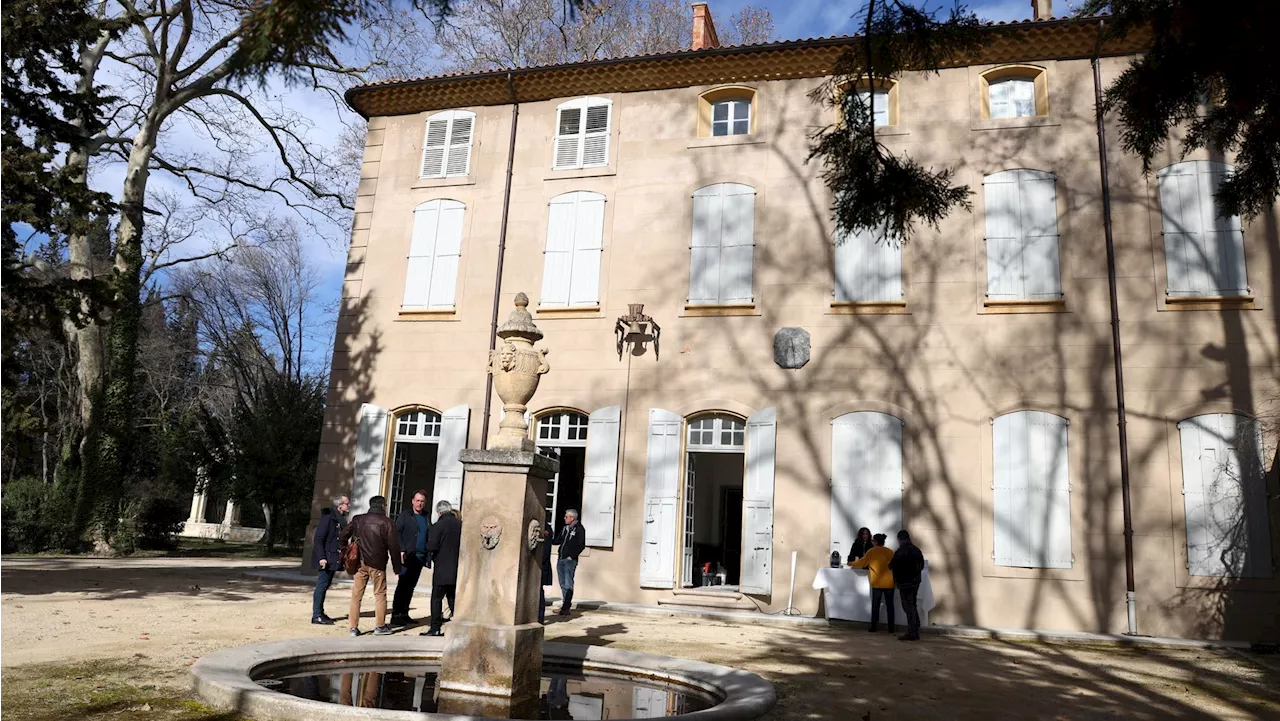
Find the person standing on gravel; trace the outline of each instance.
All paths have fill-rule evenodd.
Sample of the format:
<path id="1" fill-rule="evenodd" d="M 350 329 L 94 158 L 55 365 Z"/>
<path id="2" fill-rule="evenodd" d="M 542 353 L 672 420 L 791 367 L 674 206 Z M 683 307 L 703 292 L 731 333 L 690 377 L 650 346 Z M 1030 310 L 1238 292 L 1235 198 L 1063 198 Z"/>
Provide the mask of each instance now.
<path id="1" fill-rule="evenodd" d="M 562 602 L 559 615 L 570 615 L 574 591 L 574 582 L 579 556 L 585 549 L 585 530 L 579 522 L 579 512 L 575 509 L 568 509 L 564 516 L 565 525 L 560 532 L 557 569 L 562 592 Z"/>
<path id="2" fill-rule="evenodd" d="M 359 622 L 362 600 L 366 586 L 372 580 L 375 603 L 375 635 L 388 635 L 392 633 L 391 627 L 386 624 L 387 609 L 386 578 L 386 567 L 389 559 L 397 576 L 402 572 L 399 543 L 393 523 L 385 514 L 385 497 L 378 495 L 370 499 L 368 512 L 355 517 L 340 535 L 340 543 L 343 550 L 354 539 L 358 545 L 360 567 L 354 575 L 348 618 L 350 636 L 360 636 Z"/>
<path id="3" fill-rule="evenodd" d="M 404 509 L 398 516 L 395 522 L 404 570 L 398 580 L 392 602 L 391 623 L 395 626 L 409 626 L 415 621 L 408 615 L 413 594 L 423 568 L 427 566 L 426 555 L 426 544 L 430 522 L 425 512 L 427 497 L 426 491 L 420 490 L 413 495 L 410 508 Z"/>
<path id="4" fill-rule="evenodd" d="M 336 572 L 341 569 L 341 556 L 339 550 L 339 537 L 343 527 L 347 525 L 346 516 L 350 507 L 350 500 L 346 495 L 337 498 L 334 507 L 323 509 L 313 537 L 312 564 L 317 571 L 316 585 L 313 594 L 312 623 L 320 625 L 334 625 L 335 621 L 324 613 L 324 602 L 329 588 Z"/>
<path id="5" fill-rule="evenodd" d="M 907 617 L 908 625 L 907 633 L 899 637 L 899 640 L 908 641 L 919 640 L 920 620 L 917 599 L 923 569 L 925 564 L 921 551 L 912 543 L 909 533 L 905 530 L 900 530 L 898 534 L 899 547 L 888 564 L 901 598 L 901 604 Z"/>
<path id="6" fill-rule="evenodd" d="M 450 502 L 442 500 L 436 504 L 437 520 L 430 527 L 427 544 L 428 562 L 433 566 L 430 625 L 429 630 L 420 634 L 426 636 L 443 636 L 443 601 L 447 599 L 451 609 L 456 608 L 455 599 L 462 523 L 455 513 Z"/>

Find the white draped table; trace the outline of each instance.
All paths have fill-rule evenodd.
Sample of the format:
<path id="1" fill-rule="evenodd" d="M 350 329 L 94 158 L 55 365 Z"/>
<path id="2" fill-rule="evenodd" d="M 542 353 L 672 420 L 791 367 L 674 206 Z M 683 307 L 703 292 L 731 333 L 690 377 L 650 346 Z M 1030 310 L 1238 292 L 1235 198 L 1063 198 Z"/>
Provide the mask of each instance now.
<path id="1" fill-rule="evenodd" d="M 839 568 L 819 568 L 812 587 L 823 592 L 826 618 L 867 622 L 871 621 L 871 588 L 868 570 L 843 566 Z M 934 606 L 934 598 L 931 586 L 928 561 L 926 560 L 917 597 L 917 606 L 922 626 L 928 625 L 928 613 Z M 894 589 L 895 625 L 906 626 L 906 615 L 901 604 L 901 594 Z M 883 608 L 880 619 L 887 623 Z"/>

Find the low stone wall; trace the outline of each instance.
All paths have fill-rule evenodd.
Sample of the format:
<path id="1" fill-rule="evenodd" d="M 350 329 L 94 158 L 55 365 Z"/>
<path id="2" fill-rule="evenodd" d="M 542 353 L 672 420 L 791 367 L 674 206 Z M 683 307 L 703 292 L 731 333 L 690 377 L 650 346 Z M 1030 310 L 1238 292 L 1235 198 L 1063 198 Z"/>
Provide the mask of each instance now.
<path id="1" fill-rule="evenodd" d="M 202 522 L 194 523 L 189 521 L 184 523 L 183 528 L 178 535 L 182 537 L 210 539 L 244 543 L 252 543 L 261 541 L 265 535 L 265 529 L 240 526 L 231 526 L 215 523 Z"/>

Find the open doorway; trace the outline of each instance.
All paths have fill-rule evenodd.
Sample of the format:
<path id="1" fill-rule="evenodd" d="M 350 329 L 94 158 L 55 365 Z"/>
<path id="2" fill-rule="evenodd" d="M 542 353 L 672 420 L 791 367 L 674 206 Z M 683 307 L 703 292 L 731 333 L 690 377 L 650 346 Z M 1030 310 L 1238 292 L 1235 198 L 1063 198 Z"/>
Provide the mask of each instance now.
<path id="1" fill-rule="evenodd" d="M 589 420 L 586 415 L 572 411 L 557 411 L 537 418 L 535 435 L 538 452 L 559 461 L 560 467 L 558 473 L 548 481 L 544 506 L 546 510 L 546 522 L 552 525 L 557 535 L 564 525 L 564 512 L 569 509 L 575 509 L 581 512 L 585 471 L 586 445 Z"/>
<path id="2" fill-rule="evenodd" d="M 424 491 L 430 505 L 434 492 L 438 447 L 441 430 L 441 416 L 433 411 L 425 410 L 412 410 L 397 416 L 390 487 L 387 497 L 389 515 L 393 518 L 403 510 L 411 507 L 412 498 L 415 492 Z"/>
<path id="3" fill-rule="evenodd" d="M 742 420 L 726 415 L 714 415 L 695 419 L 689 422 L 684 491 L 682 545 L 683 549 L 682 584 L 685 588 L 713 585 L 725 586 L 725 590 L 735 590 L 740 582 L 742 543 L 745 426 Z"/>

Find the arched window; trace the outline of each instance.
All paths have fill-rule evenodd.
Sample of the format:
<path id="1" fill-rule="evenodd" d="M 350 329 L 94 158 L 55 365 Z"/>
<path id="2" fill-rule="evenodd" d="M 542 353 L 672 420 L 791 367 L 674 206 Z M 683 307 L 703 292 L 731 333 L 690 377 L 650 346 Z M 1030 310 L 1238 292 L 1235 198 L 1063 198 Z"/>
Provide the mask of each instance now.
<path id="1" fill-rule="evenodd" d="M 984 176 L 987 269 L 988 281 L 987 298 L 992 301 L 1031 300 L 1056 300 L 1062 298 L 1055 178 L 1051 172 L 1018 168 Z"/>
<path id="2" fill-rule="evenodd" d="M 1249 295 L 1243 243 L 1243 232 L 1240 216 L 1221 217 L 1215 194 L 1222 180 L 1234 171 L 1232 166 L 1217 162 L 1196 160 L 1174 164 L 1158 171 L 1158 178 L 1167 275 L 1167 296 L 1172 297 L 1239 296 Z"/>
<path id="3" fill-rule="evenodd" d="M 389 513 L 393 516 L 405 508 L 409 508 L 413 493 L 420 490 L 424 492 L 428 503 L 432 501 L 436 471 L 438 466 L 438 445 L 441 437 L 442 415 L 428 408 L 412 408 L 399 411 L 394 417 L 394 435 L 390 483 L 387 495 Z"/>
<path id="4" fill-rule="evenodd" d="M 752 303 L 753 297 L 754 217 L 755 188 L 733 182 L 704 186 L 693 193 L 693 202 L 689 305 L 718 305 Z"/>
<path id="5" fill-rule="evenodd" d="M 452 310 L 455 305 L 455 293 L 462 236 L 465 205 L 457 200 L 438 199 L 423 203 L 415 210 L 412 234 L 406 269 L 406 280 L 402 308 L 406 310 Z"/>
<path id="6" fill-rule="evenodd" d="M 576 191 L 557 196 L 550 201 L 542 289 L 539 306 L 547 307 L 597 306 L 599 302 L 599 281 L 603 241 L 605 196 L 595 192 Z"/>
<path id="7" fill-rule="evenodd" d="M 423 146 L 423 156 L 421 174 L 422 178 L 462 177 L 468 175 L 475 112 L 455 110 L 435 114 L 428 118 Z"/>
<path id="8" fill-rule="evenodd" d="M 535 436 L 538 452 L 559 462 L 559 471 L 547 482 L 544 506 L 546 513 L 546 523 L 551 524 L 557 531 L 564 525 L 563 518 L 565 511 L 572 508 L 582 513 L 587 448 L 588 416 L 576 411 L 555 411 L 537 417 L 535 425 Z"/>
<path id="9" fill-rule="evenodd" d="M 1070 480 L 1068 466 L 1068 423 L 1065 418 L 1046 412 L 1028 410 L 1008 413 L 993 420 L 994 565 L 1030 568 L 1071 568 L 1073 563 L 1071 544 Z"/>
<path id="10" fill-rule="evenodd" d="M 980 75 L 981 113 L 983 119 L 1009 119 L 1048 115 L 1047 81 L 1044 68 L 1027 65 L 1011 65 L 995 68 Z"/>
<path id="11" fill-rule="evenodd" d="M 753 88 L 742 86 L 727 86 L 713 89 L 700 95 L 698 111 L 698 137 L 746 136 L 755 132 L 755 104 L 756 92 Z"/>
<path id="12" fill-rule="evenodd" d="M 608 166 L 609 160 L 609 142 L 611 127 L 611 101 L 605 98 L 587 97 L 567 101 L 557 106 L 556 134 L 555 138 L 553 168 L 559 170 Z"/>
<path id="13" fill-rule="evenodd" d="M 1270 532 L 1268 517 L 1265 471 L 1259 427 L 1255 421 L 1239 414 L 1215 413 L 1193 417 L 1178 423 L 1182 460 L 1182 475 L 1187 547 L 1187 567 L 1190 575 L 1198 576 L 1270 578 L 1272 574 Z"/>
<path id="14" fill-rule="evenodd" d="M 745 443 L 745 425 L 742 420 L 732 416 L 719 414 L 698 417 L 688 423 L 688 451 L 741 453 Z"/>

